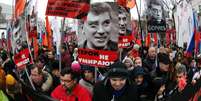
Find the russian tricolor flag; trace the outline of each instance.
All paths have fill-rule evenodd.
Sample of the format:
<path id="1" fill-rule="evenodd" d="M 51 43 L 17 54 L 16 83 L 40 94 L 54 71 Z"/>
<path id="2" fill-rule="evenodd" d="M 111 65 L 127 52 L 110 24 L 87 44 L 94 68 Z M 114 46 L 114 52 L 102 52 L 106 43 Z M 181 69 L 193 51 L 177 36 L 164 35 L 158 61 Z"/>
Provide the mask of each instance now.
<path id="1" fill-rule="evenodd" d="M 191 56 L 195 48 L 195 41 L 196 37 L 195 39 L 197 26 L 197 21 L 195 13 L 193 11 L 193 21 L 192 24 L 193 22 L 193 27 L 194 29 L 191 34 L 190 39 L 188 43 L 187 50 L 186 49 L 188 56 L 190 54 Z"/>

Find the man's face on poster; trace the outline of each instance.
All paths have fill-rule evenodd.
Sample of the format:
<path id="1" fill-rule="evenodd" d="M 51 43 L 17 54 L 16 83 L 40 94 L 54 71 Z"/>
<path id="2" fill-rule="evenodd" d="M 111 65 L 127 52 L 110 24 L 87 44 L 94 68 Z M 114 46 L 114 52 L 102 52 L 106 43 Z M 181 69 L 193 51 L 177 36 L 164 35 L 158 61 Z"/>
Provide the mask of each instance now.
<path id="1" fill-rule="evenodd" d="M 127 18 L 126 13 L 122 13 L 124 12 L 118 14 L 119 22 L 119 34 L 121 35 L 125 35 L 126 34 L 127 24 Z"/>
<path id="2" fill-rule="evenodd" d="M 161 21 L 162 17 L 162 6 L 160 5 L 155 4 L 151 4 L 151 16 L 155 18 L 157 21 Z"/>
<path id="3" fill-rule="evenodd" d="M 91 12 L 89 12 L 87 16 L 87 19 L 84 25 L 84 33 L 86 37 L 87 43 L 87 47 L 92 49 L 97 48 L 102 48 L 106 47 L 107 44 L 110 39 L 111 27 L 111 18 L 109 14 L 109 12 L 104 12 L 98 15 L 96 15 Z"/>

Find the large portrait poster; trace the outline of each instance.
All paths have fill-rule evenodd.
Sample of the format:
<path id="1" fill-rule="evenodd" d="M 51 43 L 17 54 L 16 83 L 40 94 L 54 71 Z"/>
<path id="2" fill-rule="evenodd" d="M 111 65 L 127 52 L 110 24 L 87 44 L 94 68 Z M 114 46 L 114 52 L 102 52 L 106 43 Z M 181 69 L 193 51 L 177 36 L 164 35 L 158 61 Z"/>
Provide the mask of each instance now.
<path id="1" fill-rule="evenodd" d="M 129 48 L 131 46 L 132 38 L 131 33 L 132 35 L 131 24 L 131 17 L 129 8 L 121 6 L 122 5 L 118 5 L 118 24 L 119 30 L 118 35 L 119 33 L 118 47 L 121 48 Z"/>
<path id="2" fill-rule="evenodd" d="M 148 17 L 147 24 L 147 28 L 149 33 L 160 32 L 166 32 L 166 28 L 165 15 L 165 11 L 163 7 L 162 1 L 160 0 L 148 0 L 146 1 L 147 3 L 147 19 Z"/>
<path id="3" fill-rule="evenodd" d="M 32 58 L 31 60 L 30 53 L 28 47 L 28 38 L 25 23 L 26 25 L 25 20 L 26 22 L 25 17 L 21 16 L 19 16 L 14 23 L 13 30 L 13 32 L 11 36 L 12 40 L 12 49 L 14 57 L 14 61 L 17 67 L 20 68 L 24 68 L 26 64 L 31 63 L 32 63 Z"/>
<path id="4" fill-rule="evenodd" d="M 79 22 L 78 44 L 79 48 L 78 51 L 78 60 L 81 64 L 94 66 L 99 67 L 105 67 L 110 65 L 115 62 L 118 58 L 117 52 L 118 48 L 118 36 L 119 36 L 118 32 L 119 27 L 118 22 L 118 6 L 116 3 L 112 2 L 100 2 L 98 3 L 93 3 L 90 5 L 90 9 L 86 17 L 86 20 L 82 21 Z"/>

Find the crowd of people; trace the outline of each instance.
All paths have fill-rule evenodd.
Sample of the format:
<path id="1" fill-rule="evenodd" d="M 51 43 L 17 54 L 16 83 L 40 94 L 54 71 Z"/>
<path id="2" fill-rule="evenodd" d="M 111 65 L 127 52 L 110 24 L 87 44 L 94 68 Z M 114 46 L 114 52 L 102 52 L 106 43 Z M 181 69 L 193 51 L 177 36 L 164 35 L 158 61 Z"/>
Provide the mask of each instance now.
<path id="1" fill-rule="evenodd" d="M 16 67 L 11 57 L 6 51 L 2 50 L 0 56 L 1 61 L 0 76 L 1 80 L 0 84 L 2 96 L 3 101 L 28 101 L 31 99 L 37 99 L 32 96 L 33 93 L 26 93 L 29 92 L 36 92 L 45 96 L 49 96 L 51 100 L 52 99 L 56 99 L 62 101 L 130 101 L 167 101 L 184 90 L 186 86 L 196 84 L 200 80 L 201 74 L 201 55 L 196 56 L 196 58 L 191 57 L 187 57 L 181 49 L 175 50 L 168 48 L 160 47 L 158 53 L 156 47 L 149 47 L 148 50 L 143 50 L 144 54 L 140 52 L 142 48 L 136 48 L 136 46 L 132 49 L 127 54 L 122 61 L 117 61 L 108 68 L 107 69 L 99 68 L 95 69 L 96 67 L 74 63 L 73 53 L 72 49 L 77 50 L 76 45 L 71 44 L 72 50 L 70 50 L 69 45 L 63 44 L 62 49 L 62 60 L 61 58 L 62 69 L 60 72 L 59 67 L 59 60 L 55 56 L 54 51 L 50 51 L 43 48 L 38 58 L 34 64 L 27 65 L 28 75 L 27 75 L 25 70 L 22 70 Z M 138 50 L 139 54 L 139 57 L 132 57 L 132 50 Z M 142 58 L 145 54 L 147 57 Z"/>

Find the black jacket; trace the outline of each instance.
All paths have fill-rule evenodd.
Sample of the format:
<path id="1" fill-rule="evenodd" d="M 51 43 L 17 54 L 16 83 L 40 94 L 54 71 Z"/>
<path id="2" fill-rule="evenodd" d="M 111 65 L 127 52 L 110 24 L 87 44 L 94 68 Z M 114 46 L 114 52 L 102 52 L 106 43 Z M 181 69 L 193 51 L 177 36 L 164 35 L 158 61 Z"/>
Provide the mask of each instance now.
<path id="1" fill-rule="evenodd" d="M 93 97 L 93 101 L 138 101 L 137 98 L 137 90 L 136 86 L 131 84 L 132 83 L 127 82 L 120 95 L 121 96 L 116 97 L 118 96 L 114 96 L 114 91 L 110 84 L 109 80 L 105 80 L 95 85 L 93 93 L 94 93 Z"/>

